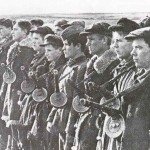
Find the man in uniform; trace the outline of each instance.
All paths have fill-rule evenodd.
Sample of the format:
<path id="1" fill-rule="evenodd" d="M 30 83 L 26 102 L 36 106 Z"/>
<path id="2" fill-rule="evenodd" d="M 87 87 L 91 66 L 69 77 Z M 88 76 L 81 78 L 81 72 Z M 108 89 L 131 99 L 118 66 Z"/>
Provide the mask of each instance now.
<path id="1" fill-rule="evenodd" d="M 43 44 L 43 43 L 45 35 L 50 34 L 48 33 L 54 34 L 54 33 L 51 28 L 50 28 L 46 26 L 42 26 L 44 27 L 39 27 L 35 29 L 32 29 L 29 31 L 33 33 L 33 48 L 36 53 L 33 58 L 30 64 L 29 68 L 29 72 L 28 74 L 31 79 L 37 81 L 33 84 L 36 84 L 37 87 L 41 86 L 42 88 L 43 84 L 38 83 L 38 80 L 39 76 L 40 76 L 46 72 L 47 72 L 47 60 L 45 56 L 45 52 L 44 48 L 39 45 Z M 27 142 L 27 134 L 30 130 L 36 126 L 33 127 L 33 124 L 36 119 L 36 118 L 34 115 L 35 109 L 38 102 L 34 101 L 32 97 L 31 99 L 32 90 L 31 93 L 25 93 L 26 95 L 26 97 L 21 103 L 23 109 L 22 110 L 20 118 L 20 122 L 24 128 L 24 135 L 22 135 L 22 139 L 24 137 L 26 137 L 26 140 L 22 140 L 22 148 L 26 149 L 25 148 L 25 146 L 28 150 L 27 146 L 27 143 L 23 143 L 26 142 Z M 31 142 L 32 149 L 35 149 L 39 148 L 40 150 L 40 143 L 42 143 L 33 136 L 32 137 L 34 138 L 30 138 L 32 134 L 30 134 L 29 138 Z M 28 145 L 29 147 L 29 142 Z M 45 86 L 45 84 L 43 85 Z M 36 131 L 35 133 L 37 133 Z"/>
<path id="2" fill-rule="evenodd" d="M 32 147 L 32 148 L 37 149 L 41 149 L 42 147 L 46 150 L 50 147 L 49 146 L 53 146 L 57 143 L 55 143 L 51 140 L 54 140 L 52 134 L 49 134 L 47 130 L 46 131 L 47 119 L 48 115 L 50 112 L 52 107 L 51 106 L 49 102 L 49 98 L 52 93 L 54 92 L 53 73 L 54 68 L 60 70 L 63 66 L 65 62 L 65 59 L 62 52 L 63 43 L 60 37 L 52 34 L 49 34 L 45 36 L 44 41 L 45 42 L 40 45 L 43 48 L 45 48 L 45 55 L 47 59 L 48 63 L 47 61 L 48 64 L 43 67 L 47 68 L 44 73 L 39 75 L 38 78 L 38 84 L 46 89 L 48 93 L 46 99 L 39 103 L 37 101 L 36 105 L 35 110 L 34 110 L 36 114 L 35 115 L 35 119 L 31 130 L 30 133 L 35 136 L 34 130 L 36 133 L 37 138 L 35 142 L 33 142 Z M 52 65 L 52 68 L 49 67 Z M 50 135 L 50 140 L 49 141 L 49 137 Z M 34 144 L 36 141 L 36 145 Z M 34 123 L 37 122 L 37 124 Z M 36 130 L 37 128 L 37 132 Z M 50 141 L 50 145 L 49 144 Z"/>
<path id="3" fill-rule="evenodd" d="M 55 69 L 57 70 L 59 75 L 60 75 L 64 66 L 66 62 L 62 49 L 63 47 L 63 43 L 61 37 L 60 37 L 56 35 L 49 34 L 45 36 L 44 40 L 44 44 L 40 45 L 43 46 L 45 49 L 45 55 L 47 59 L 51 66 L 52 63 L 53 65 L 52 69 L 51 71 L 47 70 L 48 76 L 44 78 L 46 87 L 48 92 L 47 101 L 48 102 L 51 95 L 54 91 L 55 87 L 54 86 L 54 82 L 53 77 L 54 79 L 53 70 Z M 47 120 L 47 129 L 50 133 L 49 136 L 50 136 L 48 149 L 52 150 L 56 150 L 59 149 L 58 136 L 58 132 L 56 132 L 58 128 L 58 124 L 52 124 L 53 118 L 56 111 L 56 108 L 53 107 L 51 111 L 51 107 L 50 107 L 48 112 L 50 112 L 49 116 L 45 113 L 44 115 L 44 109 L 41 113 L 41 117 L 45 115 L 45 118 L 47 119 L 43 119 L 43 121 L 45 124 Z M 44 137 L 45 139 L 45 136 Z"/>
<path id="4" fill-rule="evenodd" d="M 132 45 L 133 49 L 131 53 L 137 69 L 135 73 L 132 77 L 133 81 L 131 84 L 128 84 L 128 87 L 131 87 L 140 83 L 142 84 L 140 87 L 126 95 L 125 98 L 127 105 L 126 121 L 125 124 L 126 125 L 125 130 L 123 135 L 122 144 L 121 150 L 139 150 L 143 149 L 144 150 L 148 150 L 150 146 L 149 139 L 149 133 L 150 121 L 149 117 L 150 113 L 150 103 L 149 99 L 150 95 L 149 89 L 150 83 L 150 71 L 149 73 L 150 67 L 150 29 L 148 26 L 147 28 L 143 28 L 130 32 L 125 38 L 128 40 L 133 41 Z"/>
<path id="5" fill-rule="evenodd" d="M 105 71 L 104 76 L 96 74 L 96 73 L 96 71 L 94 69 L 95 58 L 98 57 L 102 56 L 105 51 L 109 49 L 110 44 L 111 40 L 111 33 L 108 29 L 108 28 L 110 25 L 106 23 L 98 23 L 94 24 L 88 28 L 85 29 L 85 32 L 81 33 L 81 35 L 86 35 L 87 37 L 87 46 L 89 47 L 90 53 L 98 56 L 93 56 L 89 61 L 86 68 L 85 78 L 88 78 L 88 75 L 93 72 L 95 72 L 95 74 L 96 75 L 92 76 L 88 82 L 85 81 L 86 89 L 86 94 L 91 97 L 96 101 L 96 100 L 101 98 L 102 96 L 96 94 L 97 92 L 92 91 L 92 92 L 88 90 L 88 88 L 87 83 L 93 81 L 92 82 L 101 84 L 108 80 L 110 77 L 109 73 L 110 75 L 111 70 L 109 70 Z M 80 118 L 77 124 L 75 144 L 75 149 L 80 149 L 85 150 L 96 149 L 96 145 L 97 143 L 96 138 L 98 133 L 98 129 L 96 127 L 96 121 L 98 117 L 100 112 L 98 110 L 94 109 L 90 109 L 84 113 L 80 115 Z"/>
<path id="6" fill-rule="evenodd" d="M 2 118 L 4 116 L 7 127 L 11 127 L 12 137 L 12 142 L 10 146 L 9 144 L 9 149 L 11 146 L 11 149 L 18 149 L 17 142 L 19 141 L 18 136 L 18 127 L 17 127 L 19 120 L 20 115 L 20 111 L 19 107 L 17 103 L 19 99 L 19 95 L 16 93 L 19 91 L 21 91 L 21 82 L 23 81 L 23 77 L 21 72 L 19 71 L 21 66 L 23 66 L 24 65 L 26 69 L 28 69 L 34 53 L 32 49 L 25 46 L 21 46 L 21 41 L 26 38 L 29 33 L 29 32 L 31 25 L 28 21 L 22 20 L 23 21 L 18 21 L 14 24 L 12 32 L 12 37 L 15 42 L 12 46 L 11 44 L 9 51 L 8 49 L 6 64 L 7 62 L 7 67 L 9 67 L 11 69 L 10 74 L 11 78 L 8 78 L 8 80 L 14 80 L 14 82 L 7 85 L 7 89 L 5 98 L 3 115 Z M 11 75 L 11 74 L 12 71 L 16 74 L 14 75 Z M 15 78 L 15 77 L 16 75 L 16 81 Z M 6 91 L 1 91 L 4 92 Z"/>
<path id="7" fill-rule="evenodd" d="M 30 21 L 31 25 L 31 30 L 34 29 L 35 29 L 43 25 L 44 24 L 43 20 L 39 19 L 34 19 Z M 34 32 L 30 32 L 28 36 L 28 38 L 26 38 L 26 42 L 24 43 L 28 43 L 28 46 L 31 47 L 32 47 L 33 41 L 32 43 L 33 37 L 32 39 L 33 33 Z"/>
<path id="8" fill-rule="evenodd" d="M 75 91 L 70 85 L 70 79 L 73 83 L 77 83 L 79 82 L 83 79 L 85 70 L 86 62 L 86 58 L 83 52 L 85 47 L 86 40 L 84 37 L 84 39 L 79 36 L 80 32 L 83 31 L 83 27 L 79 26 L 69 26 L 62 32 L 62 36 L 64 45 L 64 50 L 65 58 L 69 59 L 68 60 L 67 65 L 65 66 L 61 75 L 60 78 L 62 78 L 59 84 L 60 88 L 60 91 L 65 93 L 67 97 L 67 103 L 62 109 L 58 109 L 56 113 L 54 118 L 55 122 L 59 122 L 59 149 L 71 149 L 71 145 L 69 144 L 68 146 L 68 142 L 72 144 L 73 143 L 74 135 L 73 136 L 74 132 L 69 132 L 72 130 L 65 128 L 67 127 L 68 117 L 71 118 L 71 112 L 69 115 L 69 113 L 71 110 L 72 102 L 74 97 L 76 96 Z M 68 127 L 70 128 L 74 128 L 74 126 L 76 119 L 76 115 L 75 118 L 74 120 L 71 120 L 71 126 Z M 79 88 L 83 90 L 84 92 L 84 88 L 82 84 Z M 64 146 L 65 144 L 65 148 Z"/>
<path id="9" fill-rule="evenodd" d="M 13 42 L 11 34 L 12 28 L 13 27 L 12 20 L 4 18 L 2 19 L 0 19 L 0 31 L 2 38 L 0 46 L 0 63 L 5 63 L 6 61 L 8 49 L 10 48 L 10 46 Z M 8 128 L 7 130 L 6 125 L 4 121 L 0 119 L 0 125 L 1 129 L 0 130 L 0 134 L 2 139 L 1 143 L 3 143 L 6 147 L 8 132 Z M 1 65 L 0 69 L 1 71 L 1 76 L 0 81 L 1 91 L 3 91 L 3 88 L 6 88 L 6 86 L 3 82 L 3 78 L 2 78 L 4 71 L 4 67 L 3 69 Z M 3 105 L 5 97 L 3 96 L 6 94 L 2 93 L 1 94 L 0 112 L 1 116 L 2 114 Z M 1 144 L 1 148 L 3 149 L 3 147 Z"/>
<path id="10" fill-rule="evenodd" d="M 61 34 L 61 32 L 67 27 L 63 27 L 63 25 L 65 25 L 69 22 L 67 20 L 63 19 L 59 20 L 57 20 L 54 22 L 54 26 L 55 34 L 57 34 L 59 37 Z"/>
<path id="11" fill-rule="evenodd" d="M 120 60 L 120 64 L 114 69 L 113 68 L 114 77 L 116 77 L 120 74 L 123 74 L 113 82 L 114 86 L 113 91 L 114 95 L 116 95 L 127 88 L 127 86 L 126 86 L 130 80 L 132 75 L 134 71 L 133 67 L 130 66 L 134 66 L 134 63 L 131 55 L 130 54 L 132 50 L 132 43 L 128 41 L 125 39 L 124 38 L 129 32 L 139 28 L 139 25 L 135 22 L 126 18 L 121 18 L 117 23 L 117 25 L 112 26 L 109 28 L 112 32 L 113 33 L 112 42 L 112 46 L 114 49 L 116 53 L 119 60 Z M 104 149 L 119 149 L 120 147 L 121 139 L 122 135 L 120 135 L 116 138 L 109 137 L 109 143 L 107 140 L 107 136 L 105 136 L 104 147 Z M 112 105 L 113 108 L 118 110 L 124 115 L 125 115 L 127 110 L 126 107 L 126 103 L 125 103 L 123 98 L 116 100 Z M 108 115 L 106 115 L 104 125 L 104 136 L 105 134 L 106 124 Z M 126 71 L 124 74 L 123 72 L 126 70 Z M 115 146 L 115 142 L 117 143 Z M 104 98 L 108 99 L 107 97 Z M 128 68 L 132 67 L 131 68 L 131 69 Z"/>

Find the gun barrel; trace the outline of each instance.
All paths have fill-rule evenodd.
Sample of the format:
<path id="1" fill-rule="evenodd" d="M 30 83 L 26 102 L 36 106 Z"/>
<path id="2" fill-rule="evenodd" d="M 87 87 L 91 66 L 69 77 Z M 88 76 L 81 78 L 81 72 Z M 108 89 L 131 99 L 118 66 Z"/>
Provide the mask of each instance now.
<path id="1" fill-rule="evenodd" d="M 89 106 L 94 107 L 98 109 L 102 109 L 102 106 L 98 103 L 87 100 L 83 99 L 80 100 L 80 101 L 82 105 L 86 106 L 87 107 L 91 107 Z"/>

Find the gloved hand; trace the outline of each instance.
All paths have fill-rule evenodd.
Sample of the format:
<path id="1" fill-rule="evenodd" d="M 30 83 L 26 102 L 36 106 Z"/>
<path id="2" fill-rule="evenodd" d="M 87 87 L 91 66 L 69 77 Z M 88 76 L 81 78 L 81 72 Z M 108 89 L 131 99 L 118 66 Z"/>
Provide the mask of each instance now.
<path id="1" fill-rule="evenodd" d="M 93 96 L 93 92 L 94 93 L 98 91 L 98 86 L 93 82 L 86 82 L 85 85 L 85 89 L 87 94 L 90 95 L 92 94 Z"/>

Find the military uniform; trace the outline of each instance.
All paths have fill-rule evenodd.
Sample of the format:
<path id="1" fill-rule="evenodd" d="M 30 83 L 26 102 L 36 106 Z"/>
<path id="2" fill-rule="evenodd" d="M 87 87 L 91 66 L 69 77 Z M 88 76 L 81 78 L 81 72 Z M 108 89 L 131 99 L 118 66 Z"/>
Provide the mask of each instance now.
<path id="1" fill-rule="evenodd" d="M 7 37 L 9 38 L 5 38 L 3 42 L 5 43 L 2 43 L 0 47 L 1 47 L 1 51 L 0 49 L 1 55 L 0 54 L 1 57 L 1 63 L 6 63 L 7 55 L 8 51 L 10 47 L 14 42 L 11 37 Z M 1 77 L 0 81 L 1 89 L 1 98 L 4 103 L 5 95 L 6 94 L 5 91 L 6 93 L 7 84 L 3 82 L 3 77 L 2 79 L 3 75 L 4 71 L 5 71 L 3 67 L 2 66 L 0 67 L 1 73 Z M 0 105 L 3 106 L 3 105 L 4 104 Z"/>
<path id="2" fill-rule="evenodd" d="M 50 137 L 49 144 L 49 148 L 47 149 L 51 150 L 55 150 L 59 149 L 59 142 L 58 144 L 59 139 L 59 135 L 58 128 L 59 128 L 57 122 L 56 120 L 55 122 L 54 116 L 56 115 L 57 109 L 58 108 L 53 107 L 52 108 L 49 113 L 47 117 L 47 123 L 52 123 L 52 126 L 49 132 L 50 132 L 49 137 Z M 62 55 L 56 62 L 55 68 L 53 68 L 58 70 L 58 77 L 59 75 L 59 78 L 62 73 L 64 67 L 66 63 L 66 58 L 65 60 L 64 55 Z M 54 91 L 54 82 L 52 77 L 51 79 L 51 84 L 49 84 L 49 91 L 50 91 L 49 95 L 51 95 Z M 57 116 L 56 118 L 58 119 Z"/>
<path id="3" fill-rule="evenodd" d="M 7 57 L 7 61 L 6 61 L 10 68 L 15 72 L 16 76 L 16 80 L 14 83 L 10 84 L 7 85 L 7 90 L 5 98 L 3 113 L 3 115 L 8 117 L 6 121 L 6 122 L 8 126 L 11 125 L 12 130 L 12 134 L 13 138 L 12 145 L 13 148 L 17 148 L 17 144 L 16 141 L 18 141 L 17 127 L 15 126 L 18 124 L 20 115 L 20 109 L 18 104 L 17 103 L 19 99 L 19 94 L 18 96 L 17 91 L 21 91 L 21 83 L 23 80 L 23 76 L 21 71 L 19 71 L 21 66 L 25 66 L 26 70 L 28 69 L 34 53 L 32 48 L 27 47 L 18 45 L 20 44 L 18 43 L 14 43 L 10 48 L 8 51 Z"/>
<path id="4" fill-rule="evenodd" d="M 96 149 L 97 142 L 96 138 L 98 134 L 99 130 L 99 129 L 96 125 L 97 120 L 98 122 L 98 117 L 99 119 L 99 125 L 101 129 L 103 126 L 104 115 L 101 115 L 100 119 L 98 115 L 102 113 L 101 112 L 100 110 L 93 108 L 92 108 L 80 115 L 80 117 L 76 125 L 76 131 L 75 142 L 75 146 L 74 148 L 78 150 L 91 149 Z M 99 85 L 101 85 L 105 83 L 107 81 L 112 78 L 112 74 L 111 73 L 113 68 L 118 64 L 118 60 L 114 60 L 104 71 L 102 74 L 96 74 L 89 80 Z M 97 103 L 101 102 L 99 100 L 102 98 L 103 94 L 99 93 L 101 92 L 93 91 L 88 91 L 88 88 L 86 92 L 90 97 L 92 97 Z M 86 79 L 88 76 L 88 71 L 85 75 Z M 112 88 L 110 87 L 107 89 L 111 90 Z"/>
<path id="5" fill-rule="evenodd" d="M 128 56 L 129 54 L 128 58 L 121 60 L 120 64 L 113 70 L 114 76 L 115 77 L 117 77 L 120 73 L 121 75 L 121 76 L 115 80 L 114 85 L 113 84 L 114 88 L 113 91 L 114 95 L 116 95 L 121 92 L 127 89 L 128 85 L 129 84 L 131 80 L 131 76 L 132 76 L 135 69 L 133 60 L 129 52 Z M 115 32 L 121 31 L 124 33 L 128 33 L 140 27 L 139 26 L 136 22 L 135 22 L 126 18 L 121 18 L 117 23 L 116 25 L 112 26 L 109 27 L 110 30 Z M 119 136 L 115 138 L 111 137 L 107 137 L 107 135 L 105 135 L 107 128 L 106 123 L 108 120 L 108 115 L 106 115 L 104 125 L 104 130 L 103 134 L 104 138 L 104 149 L 112 149 L 110 150 L 116 149 L 120 149 L 122 137 L 122 134 L 118 135 Z M 127 109 L 127 105 L 123 97 L 121 97 L 109 105 L 110 108 L 118 110 L 120 111 L 118 113 L 123 115 L 123 116 L 125 120 L 125 117 Z M 126 56 L 127 58 L 127 53 Z M 111 115 L 113 115 L 112 113 Z"/>
<path id="6" fill-rule="evenodd" d="M 29 102 L 28 100 L 28 105 L 26 100 L 24 103 L 22 100 L 22 105 L 24 106 L 22 112 L 22 113 L 20 117 L 20 123 L 23 125 L 28 125 L 33 123 L 29 122 L 33 119 L 31 119 L 32 117 L 31 112 L 33 112 L 34 105 L 36 102 L 31 100 Z M 34 74 L 31 76 L 35 76 L 37 74 L 36 69 L 38 67 L 41 65 L 45 65 L 46 61 L 45 55 L 42 53 L 38 53 L 40 54 L 35 54 L 33 60 L 32 60 L 30 65 L 28 74 L 31 74 L 29 73 Z M 31 95 L 30 93 L 25 95 L 29 96 L 28 97 Z M 41 75 L 43 72 L 40 72 Z M 26 106 L 28 107 L 25 107 Z"/>
<path id="7" fill-rule="evenodd" d="M 129 93 L 128 95 L 124 97 L 124 101 L 126 102 L 127 108 L 126 118 L 125 123 L 126 127 L 124 132 L 123 134 L 121 150 L 138 150 L 143 149 L 148 150 L 150 145 L 149 144 L 149 129 L 150 121 L 149 117 L 150 113 L 149 105 L 150 107 L 149 96 L 150 98 L 149 91 L 149 84 L 150 78 L 148 77 L 145 84 L 141 87 L 133 92 Z M 139 83 L 146 79 L 144 78 L 140 79 L 140 76 L 144 75 L 144 71 L 141 72 L 136 74 L 132 76 L 132 80 L 135 82 L 131 82 L 128 86 L 128 88 L 138 83 Z M 136 98 L 135 96 L 136 94 Z"/>
<path id="8" fill-rule="evenodd" d="M 8 50 L 13 43 L 12 39 L 11 37 L 7 37 L 4 39 L 3 40 L 0 46 L 1 47 L 0 54 L 1 52 L 0 57 L 1 63 L 6 63 L 7 54 Z M 3 95 L 7 94 L 5 92 L 6 92 L 7 84 L 3 82 L 3 78 L 4 68 L 0 67 L 1 73 L 0 83 L 1 89 L 1 98 L 0 111 L 1 117 L 2 115 L 3 107 L 5 96 Z M 4 143 L 3 143 L 5 146 L 6 147 L 7 140 L 7 136 L 10 134 L 10 130 L 7 128 L 6 127 L 5 121 L 4 120 L 0 120 L 1 127 L 0 131 L 1 139 L 2 139 Z M 3 90 L 4 92 L 2 92 Z"/>
<path id="9" fill-rule="evenodd" d="M 149 117 L 150 113 L 149 88 L 149 83 L 150 79 L 149 72 L 149 66 L 148 68 L 145 66 L 149 64 L 148 59 L 144 60 L 141 61 L 145 62 L 140 66 L 142 67 L 138 67 L 140 63 L 139 63 L 141 58 L 137 53 L 139 60 L 139 62 L 135 63 L 137 67 L 137 71 L 133 74 L 132 79 L 134 81 L 127 85 L 129 89 L 138 84 L 142 84 L 139 87 L 124 96 L 124 100 L 126 101 L 127 107 L 126 120 L 125 124 L 126 126 L 125 130 L 123 134 L 121 150 L 126 150 L 124 149 L 131 150 L 138 150 L 143 149 L 148 150 L 150 146 L 149 141 L 149 133 L 150 121 Z M 128 40 L 135 40 L 140 38 L 144 40 L 149 39 L 150 35 L 150 28 L 146 27 L 148 28 L 138 29 L 129 33 L 125 38 Z M 135 54 L 135 50 L 131 52 L 134 52 L 132 54 Z M 142 52 L 146 50 L 144 49 L 143 48 Z M 147 56 L 149 52 L 150 51 L 147 51 Z M 136 56 L 134 55 L 133 55 L 133 59 Z M 148 47 L 149 49 L 149 45 L 148 43 Z M 140 43 L 139 46 L 141 46 Z"/>
<path id="10" fill-rule="evenodd" d="M 8 50 L 10 47 L 14 42 L 11 37 L 7 37 L 2 41 L 4 42 L 0 44 L 0 51 L 1 55 L 0 56 L 1 56 L 0 61 L 1 59 L 1 63 L 6 63 L 7 55 Z M 1 66 L 0 71 L 1 69 L 1 75 L 0 84 L 1 86 L 3 81 L 2 77 L 4 70 Z"/>
<path id="11" fill-rule="evenodd" d="M 66 131 L 66 139 L 65 148 L 66 150 L 72 147 L 73 145 L 75 134 L 75 125 L 79 117 L 79 113 L 75 111 L 73 107 L 71 107 L 68 120 L 65 131 Z M 82 63 L 79 62 L 81 61 L 76 61 L 79 63 L 75 64 L 76 65 L 78 64 L 78 68 L 77 73 L 72 81 L 75 85 L 79 83 L 84 79 L 84 75 L 86 70 L 86 66 L 87 62 L 85 58 L 84 58 Z M 79 91 L 77 91 L 72 95 L 72 99 L 76 97 L 76 96 L 80 98 L 83 98 L 84 96 L 84 84 L 85 83 L 81 84 L 77 87 Z M 70 101 L 72 101 L 71 98 Z"/>
<path id="12" fill-rule="evenodd" d="M 57 124 L 54 122 L 58 122 L 59 123 L 59 127 L 58 130 L 60 134 L 60 138 L 64 140 L 65 140 L 66 133 L 69 135 L 71 133 L 67 131 L 69 130 L 65 130 L 67 125 L 68 119 L 68 117 L 73 113 L 69 114 L 71 109 L 72 102 L 74 95 L 74 91 L 70 85 L 66 85 L 68 81 L 69 80 L 73 81 L 76 80 L 76 76 L 75 75 L 73 69 L 75 66 L 82 66 L 79 74 L 79 72 L 77 73 L 77 78 L 80 80 L 82 77 L 84 71 L 83 67 L 85 63 L 86 58 L 84 57 L 86 56 L 82 56 L 73 61 L 69 61 L 68 65 L 65 66 L 64 69 L 63 73 L 61 74 L 60 78 L 66 75 L 68 75 L 63 79 L 62 79 L 59 85 L 60 87 L 60 91 L 63 92 L 67 95 L 68 102 L 67 103 L 62 109 L 58 109 L 55 114 L 53 124 Z M 74 123 L 71 119 L 71 127 Z M 81 69 L 83 71 L 81 74 Z M 67 140 L 71 141 L 70 140 L 70 139 L 66 139 Z M 78 76 L 79 75 L 80 73 L 80 76 Z"/>
<path id="13" fill-rule="evenodd" d="M 35 112 L 35 119 L 30 133 L 37 137 L 37 142 L 42 141 L 43 141 L 43 148 L 45 145 L 45 149 L 48 149 L 48 144 L 50 147 L 49 142 L 52 142 L 53 139 L 46 129 L 47 121 L 48 121 L 47 118 L 50 112 L 52 107 L 49 101 L 49 98 L 52 93 L 53 93 L 54 89 L 54 84 L 53 75 L 51 72 L 49 75 L 44 77 L 43 80 L 39 81 L 41 86 L 46 88 L 48 92 L 48 94 L 47 99 L 42 102 L 38 103 L 37 102 L 34 110 Z M 56 60 L 54 68 L 59 70 L 63 69 L 61 67 L 64 65 L 65 61 L 63 54 L 58 60 Z M 46 73 L 50 72 L 48 70 L 50 69 L 47 69 Z M 38 127 L 38 129 L 37 130 L 33 130 L 36 129 L 36 128 Z M 51 138 L 51 140 L 48 140 L 48 138 Z M 35 123 L 36 121 L 37 123 L 37 124 Z M 47 138 L 44 137 L 47 136 Z M 37 147 L 37 148 L 41 149 L 38 147 Z"/>
<path id="14" fill-rule="evenodd" d="M 48 80 L 44 78 L 40 78 L 40 81 L 39 78 L 40 76 L 49 71 L 48 67 L 49 64 L 45 56 L 44 50 L 43 48 L 42 50 L 37 52 L 34 56 L 29 67 L 28 73 L 28 77 L 31 78 L 32 81 L 35 86 L 36 86 L 34 90 L 29 93 L 24 93 L 25 97 L 23 99 L 20 103 L 21 103 L 22 110 L 19 122 L 24 130 L 24 132 L 22 132 L 22 141 L 21 141 L 23 146 L 21 147 L 24 148 L 29 149 L 29 140 L 31 144 L 31 148 L 33 149 L 42 148 L 39 146 L 41 146 L 39 141 L 36 137 L 38 136 L 39 132 L 33 131 L 35 133 L 30 132 L 30 130 L 34 130 L 34 126 L 35 127 L 39 128 L 39 124 L 37 127 L 36 121 L 38 121 L 37 117 L 39 117 L 39 113 L 43 107 L 42 102 L 41 106 L 36 100 L 34 100 L 33 92 L 39 88 L 43 88 L 42 87 L 46 88 L 46 85 L 50 84 Z M 30 30 L 30 32 L 39 34 L 42 36 L 49 34 L 47 33 L 52 33 L 53 35 L 53 31 L 49 27 L 45 26 L 41 27 L 39 27 L 35 29 Z M 48 110 L 47 106 L 44 102 L 46 110 Z M 37 123 L 42 125 L 42 123 L 40 122 Z M 28 43 L 28 38 L 27 41 Z M 43 134 L 42 137 L 44 134 L 43 132 Z"/>
<path id="15" fill-rule="evenodd" d="M 96 126 L 96 122 L 99 117 L 99 115 L 101 112 L 102 111 L 92 108 L 90 108 L 87 112 L 80 114 L 80 117 L 77 123 L 76 124 L 76 129 L 75 144 L 74 149 L 77 150 L 85 150 L 96 149 L 97 142 L 96 138 L 99 130 Z M 94 63 L 95 63 L 98 56 L 96 56 L 94 55 L 89 61 L 87 65 L 86 71 L 84 77 L 84 78 L 88 78 L 90 79 L 84 82 L 86 91 L 85 92 L 88 96 L 92 97 L 95 102 L 99 103 L 99 101 L 102 97 L 103 95 L 99 92 L 95 90 L 89 90 L 88 83 L 89 81 L 97 84 L 100 85 L 104 83 L 110 79 L 111 78 L 112 78 L 111 72 L 112 70 L 118 63 L 111 66 L 111 65 L 107 68 L 104 67 L 106 65 L 102 62 L 100 63 L 104 65 L 103 66 L 103 68 L 99 68 L 100 72 L 100 74 L 96 73 L 95 69 L 94 68 Z M 85 29 L 85 32 L 81 32 L 81 35 L 92 35 L 97 34 L 101 35 L 110 36 L 111 34 L 112 33 L 108 31 L 109 24 L 105 23 L 96 23 L 89 27 L 90 28 Z M 99 49 L 98 54 L 102 54 L 98 57 L 101 57 L 102 56 L 105 49 Z M 101 124 L 103 119 L 102 118 L 104 117 L 101 117 L 100 120 L 100 126 L 102 126 Z M 89 77 L 92 72 L 94 72 L 93 76 Z M 108 58 L 104 58 L 108 61 L 112 60 Z M 106 64 L 108 63 L 107 61 Z"/>
<path id="16" fill-rule="evenodd" d="M 23 145 L 23 148 L 27 147 L 27 150 L 30 145 L 29 146 L 29 141 L 27 140 L 27 135 L 28 133 L 31 129 L 35 118 L 34 113 L 34 112 L 37 102 L 33 100 L 32 95 L 32 93 L 26 94 L 24 92 L 24 96 L 21 102 L 21 105 L 20 105 L 22 109 L 21 110 L 21 114 L 19 120 L 19 122 L 21 126 L 23 131 L 20 136 L 20 140 Z M 46 69 L 40 66 L 45 66 L 47 62 L 46 63 L 46 59 L 44 53 L 38 53 L 40 54 L 35 54 L 33 59 L 32 60 L 30 65 L 29 68 L 28 74 L 32 73 L 32 77 L 34 80 L 34 76 L 38 76 L 42 75 L 45 71 Z M 37 71 L 38 66 L 39 67 L 41 67 L 40 71 Z M 25 134 L 26 136 L 24 136 Z"/>
<path id="17" fill-rule="evenodd" d="M 131 82 L 131 78 L 133 74 L 135 68 L 133 68 L 131 69 L 125 73 L 119 78 L 114 82 L 114 91 L 113 89 L 114 95 L 116 95 L 121 92 L 125 90 L 128 86 L 127 85 Z M 129 62 L 124 62 L 124 61 L 119 64 L 113 71 L 114 73 L 114 77 L 118 76 L 120 74 L 129 68 L 134 65 L 134 63 L 132 59 L 132 57 L 130 57 L 128 61 Z M 116 100 L 116 102 L 113 102 L 113 108 L 118 110 L 118 108 L 123 115 L 125 120 L 125 116 L 127 109 L 126 104 L 124 100 L 124 98 L 120 98 L 122 99 L 119 99 L 119 104 Z M 110 146 L 113 142 L 113 148 L 114 150 L 116 146 L 114 141 L 118 141 L 117 143 L 117 147 L 119 148 L 121 141 L 121 137 L 119 137 L 115 139 L 109 139 L 109 143 L 105 142 L 104 148 L 106 149 L 110 148 Z M 106 116 L 105 121 L 107 120 L 107 114 Z M 108 146 L 105 145 L 109 144 L 108 145 Z M 104 131 L 105 134 L 105 129 Z M 106 137 L 107 139 L 107 134 Z M 103 127 L 105 128 L 105 126 Z"/>

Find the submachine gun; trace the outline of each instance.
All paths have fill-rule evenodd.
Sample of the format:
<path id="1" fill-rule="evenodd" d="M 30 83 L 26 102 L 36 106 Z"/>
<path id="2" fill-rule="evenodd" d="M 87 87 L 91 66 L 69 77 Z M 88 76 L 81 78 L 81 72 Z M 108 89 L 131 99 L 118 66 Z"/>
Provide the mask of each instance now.
<path id="1" fill-rule="evenodd" d="M 102 113 L 108 114 L 107 120 L 105 126 L 105 131 L 108 136 L 112 138 L 115 138 L 119 136 L 124 131 L 125 127 L 125 122 L 122 114 L 121 111 L 118 110 L 110 107 L 108 107 L 108 105 L 114 102 L 123 96 L 125 96 L 139 89 L 144 86 L 147 82 L 150 76 L 150 71 L 146 72 L 141 78 L 142 79 L 140 83 L 135 84 L 129 88 L 121 92 L 116 95 L 112 95 L 111 94 L 112 98 L 108 99 L 102 104 L 97 103 L 92 101 L 92 98 L 88 97 L 86 98 L 88 99 L 80 99 L 80 105 L 81 103 L 82 107 L 86 107 L 100 109 Z M 106 89 L 106 92 L 108 95 L 107 91 Z M 115 79 L 110 80 L 111 81 Z M 104 93 L 104 90 L 103 91 Z"/>
<path id="2" fill-rule="evenodd" d="M 119 98 L 127 94 L 127 92 L 131 92 L 134 88 L 133 86 L 132 88 L 122 92 L 117 95 L 113 95 L 111 92 L 106 89 L 107 86 L 113 83 L 118 79 L 125 73 L 136 67 L 134 65 L 129 68 L 125 70 L 117 76 L 108 81 L 101 85 L 93 85 L 95 86 L 97 91 L 102 93 L 103 96 L 109 98 L 102 104 L 101 104 L 94 102 L 93 98 L 88 96 L 89 95 L 85 95 L 85 97 L 80 99 L 80 98 L 75 97 L 72 104 L 73 108 L 79 113 L 84 113 L 90 109 L 91 108 L 95 108 L 101 110 L 101 113 L 107 114 L 108 118 L 107 116 L 106 126 L 105 124 L 106 129 L 105 130 L 107 135 L 114 138 L 118 137 L 122 132 L 125 128 L 125 122 L 121 112 L 119 109 L 120 107 L 120 102 Z M 83 91 L 79 91 L 78 86 L 82 81 L 79 84 L 75 85 L 75 84 L 70 82 L 70 83 L 72 86 L 73 87 L 80 92 L 84 92 Z M 96 94 L 94 98 L 98 97 L 97 96 Z M 88 79 L 84 79 L 84 81 L 86 80 Z M 93 74 L 95 73 L 90 73 Z"/>

